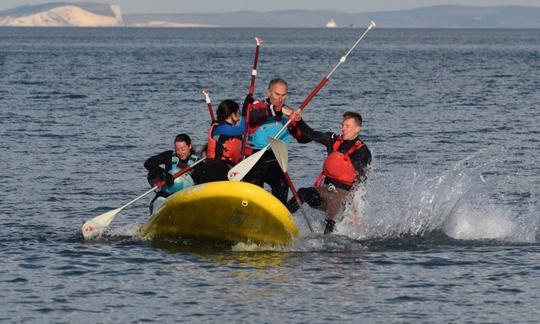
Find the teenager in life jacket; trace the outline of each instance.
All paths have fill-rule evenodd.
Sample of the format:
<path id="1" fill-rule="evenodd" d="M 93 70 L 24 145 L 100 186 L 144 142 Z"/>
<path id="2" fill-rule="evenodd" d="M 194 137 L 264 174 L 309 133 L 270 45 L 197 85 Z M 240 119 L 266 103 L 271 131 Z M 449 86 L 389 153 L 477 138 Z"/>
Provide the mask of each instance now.
<path id="1" fill-rule="evenodd" d="M 216 121 L 210 127 L 208 131 L 208 140 L 205 152 L 207 159 L 204 163 L 196 168 L 193 174 L 193 178 L 197 184 L 214 181 L 221 181 L 228 180 L 227 173 L 231 167 L 237 164 L 240 160 L 241 142 L 244 129 L 244 119 L 239 123 L 241 116 L 241 112 L 238 103 L 232 100 L 228 99 L 221 102 L 216 111 Z"/>
<path id="2" fill-rule="evenodd" d="M 345 112 L 343 116 L 341 136 L 330 132 L 325 133 L 313 130 L 304 122 L 298 124 L 305 139 L 315 141 L 326 146 L 328 156 L 324 162 L 322 171 L 312 187 L 299 189 L 298 194 L 302 202 L 307 202 L 311 207 L 326 211 L 326 221 L 325 234 L 331 233 L 334 228 L 336 215 L 342 210 L 344 201 L 351 189 L 356 183 L 366 181 L 366 168 L 371 162 L 371 154 L 364 142 L 360 140 L 359 135 L 362 128 L 362 116 L 355 112 Z M 295 212 L 299 207 L 294 197 L 286 204 L 290 211 Z M 300 114 L 295 111 L 295 120 L 300 120 Z"/>
<path id="3" fill-rule="evenodd" d="M 287 82 L 279 78 L 271 80 L 268 86 L 267 93 L 268 98 L 264 101 L 254 100 L 248 96 L 244 105 L 249 110 L 248 135 L 246 146 L 244 153 L 246 157 L 264 148 L 268 145 L 268 138 L 276 135 L 279 131 L 288 121 L 288 116 L 295 111 L 284 104 L 287 98 L 288 86 Z M 274 154 L 271 150 L 267 150 L 257 163 L 246 175 L 243 180 L 263 187 L 264 183 L 270 185 L 272 194 L 285 204 L 287 202 L 288 190 L 288 185 Z M 288 144 L 292 135 L 300 142 L 304 141 L 297 124 L 292 122 L 279 138 Z"/>
<path id="4" fill-rule="evenodd" d="M 150 204 L 150 214 L 154 209 L 154 202 L 160 197 L 164 198 L 174 193 L 195 184 L 189 172 L 186 173 L 175 179 L 171 175 L 196 162 L 198 158 L 192 146 L 190 137 L 186 134 L 180 134 L 175 137 L 174 144 L 175 149 L 162 152 L 149 158 L 145 161 L 144 166 L 148 171 L 147 180 L 152 187 L 159 181 L 165 180 L 168 185 L 156 192 L 156 196 L 152 200 Z"/>

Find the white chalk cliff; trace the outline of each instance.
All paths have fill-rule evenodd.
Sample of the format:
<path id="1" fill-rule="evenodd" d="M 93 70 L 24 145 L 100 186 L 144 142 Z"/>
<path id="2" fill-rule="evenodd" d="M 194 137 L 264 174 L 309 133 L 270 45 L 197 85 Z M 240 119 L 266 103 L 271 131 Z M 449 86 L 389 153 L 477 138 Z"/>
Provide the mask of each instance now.
<path id="1" fill-rule="evenodd" d="M 78 5 L 75 3 L 70 4 L 64 3 L 57 3 L 52 6 L 27 6 L 18 8 L 5 12 L 0 12 L 0 26 L 15 26 L 38 27 L 110 27 L 123 26 L 124 23 L 119 5 L 93 4 Z"/>

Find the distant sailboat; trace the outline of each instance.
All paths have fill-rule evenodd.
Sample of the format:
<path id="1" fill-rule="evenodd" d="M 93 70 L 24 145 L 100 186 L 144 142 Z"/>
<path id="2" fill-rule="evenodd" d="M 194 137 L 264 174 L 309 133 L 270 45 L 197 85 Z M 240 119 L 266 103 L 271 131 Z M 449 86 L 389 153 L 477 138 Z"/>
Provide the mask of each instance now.
<path id="1" fill-rule="evenodd" d="M 331 19 L 326 23 L 325 27 L 328 28 L 337 28 L 337 25 L 333 18 Z"/>

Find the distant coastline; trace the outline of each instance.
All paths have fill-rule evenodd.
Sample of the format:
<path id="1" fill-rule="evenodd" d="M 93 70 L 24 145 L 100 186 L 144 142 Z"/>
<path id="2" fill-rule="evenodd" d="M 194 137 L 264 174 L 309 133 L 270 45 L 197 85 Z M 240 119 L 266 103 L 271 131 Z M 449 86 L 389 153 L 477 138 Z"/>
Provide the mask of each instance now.
<path id="1" fill-rule="evenodd" d="M 443 5 L 396 11 L 384 11 L 364 13 L 348 13 L 336 11 L 285 10 L 266 12 L 193 13 L 143 14 L 122 14 L 120 6 L 97 3 L 67 3 L 56 2 L 40 5 L 18 7 L 0 12 L 0 26 L 53 27 L 142 27 L 165 28 L 194 28 L 207 27 L 211 28 L 230 27 L 297 28 L 364 28 L 370 20 L 376 20 L 378 27 L 387 28 L 540 28 L 540 6 L 504 6 L 486 7 L 451 5 Z"/>

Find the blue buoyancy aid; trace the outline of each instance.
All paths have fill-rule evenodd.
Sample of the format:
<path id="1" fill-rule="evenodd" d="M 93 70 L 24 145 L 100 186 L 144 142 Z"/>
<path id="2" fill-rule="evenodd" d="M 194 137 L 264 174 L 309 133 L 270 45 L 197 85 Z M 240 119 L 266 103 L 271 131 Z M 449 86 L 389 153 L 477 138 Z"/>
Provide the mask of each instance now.
<path id="1" fill-rule="evenodd" d="M 162 187 L 162 191 L 170 195 L 181 190 L 194 185 L 194 182 L 189 172 L 186 172 L 180 176 L 175 179 L 173 185 Z M 177 156 L 173 156 L 171 161 L 172 165 L 171 169 L 168 171 L 171 175 L 183 169 L 179 167 L 179 159 Z M 197 156 L 193 154 L 189 158 L 187 164 L 191 165 L 197 161 Z"/>
<path id="2" fill-rule="evenodd" d="M 260 126 L 256 130 L 255 132 L 248 137 L 248 141 L 253 149 L 258 150 L 265 148 L 269 143 L 268 137 L 273 138 L 281 129 L 288 121 L 286 117 L 283 117 L 280 121 L 273 118 L 270 118 Z M 278 138 L 288 144 L 290 143 L 290 134 L 286 128 Z"/>

